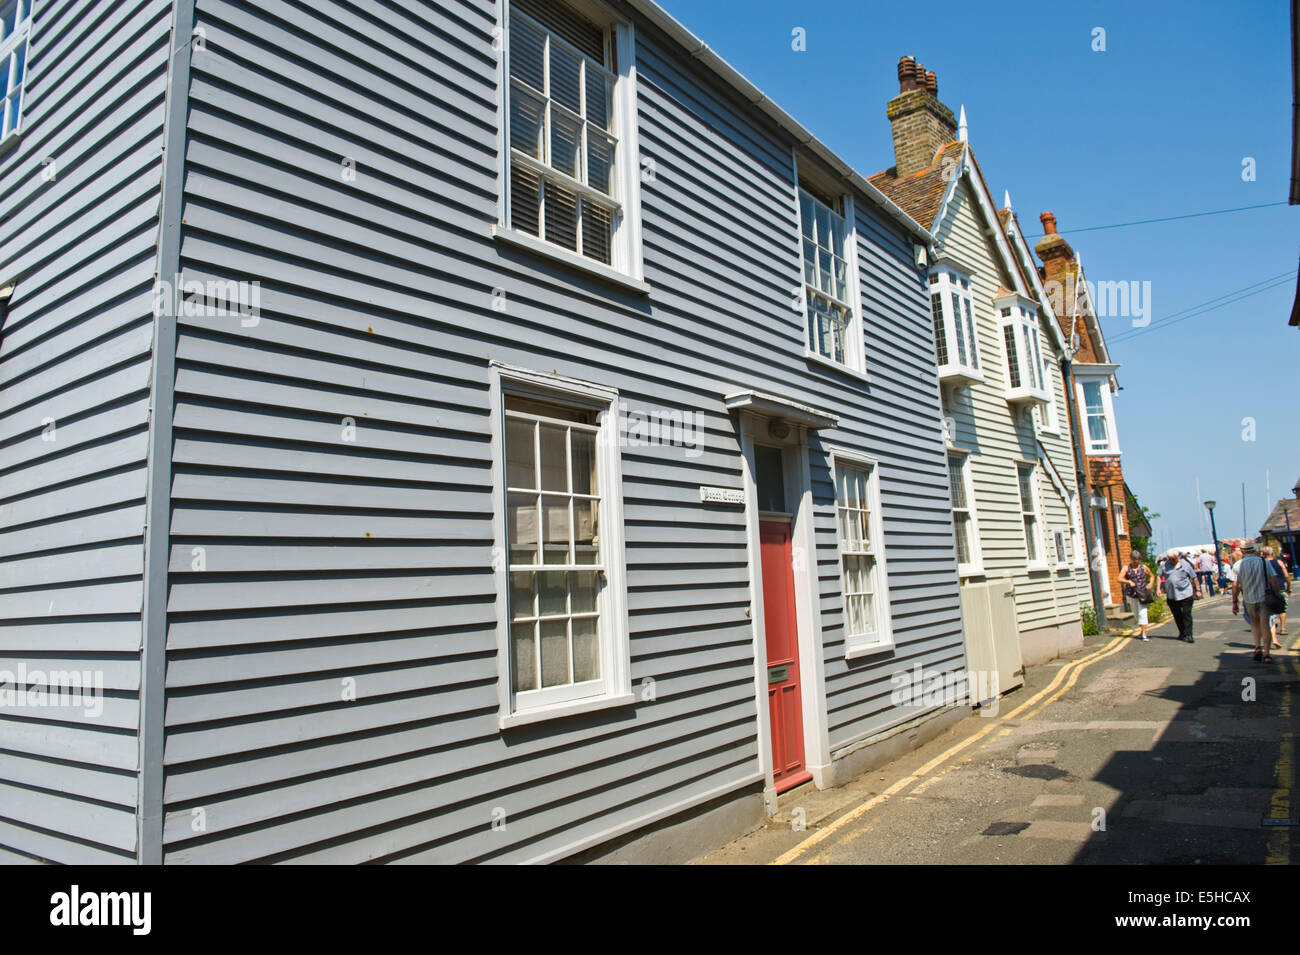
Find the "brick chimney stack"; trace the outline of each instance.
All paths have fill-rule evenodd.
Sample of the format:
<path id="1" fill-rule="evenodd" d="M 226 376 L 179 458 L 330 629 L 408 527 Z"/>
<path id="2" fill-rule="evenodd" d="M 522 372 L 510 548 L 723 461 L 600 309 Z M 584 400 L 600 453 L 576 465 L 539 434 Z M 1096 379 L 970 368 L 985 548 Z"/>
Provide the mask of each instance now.
<path id="1" fill-rule="evenodd" d="M 1044 264 L 1045 278 L 1050 281 L 1064 281 L 1068 265 L 1074 260 L 1074 251 L 1067 241 L 1057 233 L 1057 221 L 1053 212 L 1045 211 L 1039 216 L 1045 233 L 1035 246 L 1035 251 Z"/>
<path id="2" fill-rule="evenodd" d="M 953 112 L 937 100 L 937 78 L 935 72 L 928 72 L 910 56 L 904 56 L 898 64 L 899 95 L 888 102 L 887 113 L 892 128 L 897 176 L 905 177 L 929 167 L 940 149 L 956 139 L 957 121 Z"/>

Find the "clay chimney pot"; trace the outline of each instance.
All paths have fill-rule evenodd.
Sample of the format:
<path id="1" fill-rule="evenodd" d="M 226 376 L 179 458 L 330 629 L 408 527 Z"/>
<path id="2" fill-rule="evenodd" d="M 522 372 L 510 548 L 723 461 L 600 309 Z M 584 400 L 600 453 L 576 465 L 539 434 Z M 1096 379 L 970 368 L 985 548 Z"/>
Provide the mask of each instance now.
<path id="1" fill-rule="evenodd" d="M 1049 211 L 1045 211 L 1040 216 L 1040 221 L 1043 226 L 1045 235 L 1053 235 L 1057 234 L 1057 229 L 1056 218 L 1053 212 Z"/>

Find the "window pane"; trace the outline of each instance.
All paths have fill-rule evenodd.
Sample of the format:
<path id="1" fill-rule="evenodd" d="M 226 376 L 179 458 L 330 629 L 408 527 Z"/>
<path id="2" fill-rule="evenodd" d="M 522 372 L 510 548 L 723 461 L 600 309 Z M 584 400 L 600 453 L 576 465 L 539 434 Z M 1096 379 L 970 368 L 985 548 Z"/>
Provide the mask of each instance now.
<path id="1" fill-rule="evenodd" d="M 954 318 L 955 337 L 958 353 L 958 360 L 961 365 L 967 365 L 966 348 L 966 340 L 961 317 L 960 297 L 954 292 L 951 296 L 951 300 Z"/>
<path id="2" fill-rule="evenodd" d="M 545 564 L 566 564 L 570 562 L 570 531 L 569 498 L 560 496 L 546 495 L 542 499 L 543 523 L 545 534 L 543 548 Z"/>
<path id="3" fill-rule="evenodd" d="M 595 571 L 590 572 L 573 572 L 569 573 L 571 592 L 571 612 L 576 614 L 596 612 L 597 585 L 597 575 Z"/>
<path id="4" fill-rule="evenodd" d="M 595 435 L 589 432 L 575 430 L 570 433 L 572 464 L 573 493 L 582 494 L 594 494 L 597 486 L 595 448 Z"/>
<path id="5" fill-rule="evenodd" d="M 544 34 L 527 22 L 517 17 L 511 17 L 509 46 L 510 75 L 527 83 L 539 92 L 544 91 L 543 68 L 543 51 L 545 40 Z"/>
<path id="6" fill-rule="evenodd" d="M 537 526 L 538 522 L 537 499 L 535 495 L 511 493 L 508 497 L 508 512 L 510 564 L 535 564 L 539 562 L 537 547 Z"/>
<path id="7" fill-rule="evenodd" d="M 577 197 L 575 193 L 548 181 L 545 193 L 545 239 L 572 251 L 577 251 Z"/>
<path id="8" fill-rule="evenodd" d="M 958 563 L 970 563 L 969 528 L 969 517 L 963 513 L 954 514 L 954 522 L 957 552 Z"/>
<path id="9" fill-rule="evenodd" d="M 586 117 L 595 127 L 613 133 L 613 80 L 603 72 L 587 64 L 585 68 L 586 92 Z"/>
<path id="10" fill-rule="evenodd" d="M 558 43 L 552 42 L 549 49 L 550 61 L 550 85 L 549 94 L 551 99 L 562 104 L 575 112 L 581 112 L 581 89 L 580 70 L 581 58 L 575 53 Z"/>
<path id="11" fill-rule="evenodd" d="M 511 612 L 512 618 L 536 616 L 536 604 L 534 592 L 535 579 L 537 575 L 533 572 L 512 572 L 510 576 L 511 586 Z"/>
<path id="12" fill-rule="evenodd" d="M 598 502 L 594 500 L 574 500 L 575 535 L 575 549 L 574 564 L 599 564 L 599 551 L 597 542 L 598 528 Z"/>
<path id="13" fill-rule="evenodd" d="M 511 628 L 514 681 L 515 692 L 537 689 L 536 651 L 535 634 L 536 623 L 530 623 L 513 624 Z"/>
<path id="14" fill-rule="evenodd" d="M 546 616 L 566 615 L 567 611 L 567 586 L 566 573 L 562 571 L 541 573 L 537 574 L 539 615 Z"/>
<path id="15" fill-rule="evenodd" d="M 583 617 L 572 620 L 574 682 L 581 682 L 598 679 L 600 674 L 599 648 L 596 617 Z"/>
<path id="16" fill-rule="evenodd" d="M 847 280 L 848 280 L 847 264 L 844 259 L 836 257 L 833 261 L 834 275 L 834 284 L 833 295 L 841 301 L 847 301 L 849 297 Z"/>
<path id="17" fill-rule="evenodd" d="M 1034 511 L 1034 503 L 1032 482 L 1033 470 L 1028 468 L 1020 467 L 1018 471 L 1019 489 L 1022 511 L 1029 512 Z"/>
<path id="18" fill-rule="evenodd" d="M 541 646 L 541 674 L 543 687 L 565 684 L 569 682 L 569 651 L 566 619 L 559 620 L 544 620 L 539 623 Z"/>
<path id="19" fill-rule="evenodd" d="M 968 508 L 964 478 L 964 459 L 959 456 L 948 456 L 948 467 L 953 499 L 953 507 L 961 509 Z"/>
<path id="20" fill-rule="evenodd" d="M 932 316 L 936 346 L 937 363 L 941 366 L 949 362 L 948 347 L 944 325 L 942 299 L 941 295 L 933 295 L 931 300 L 932 306 Z"/>
<path id="21" fill-rule="evenodd" d="M 536 236 L 540 234 L 540 223 L 541 185 L 540 180 L 536 174 L 517 165 L 511 165 L 510 225 L 515 229 Z"/>
<path id="22" fill-rule="evenodd" d="M 615 141 L 604 133 L 589 126 L 587 130 L 587 184 L 606 195 L 612 196 L 614 191 L 613 174 L 615 155 Z"/>
<path id="23" fill-rule="evenodd" d="M 1027 517 L 1024 520 L 1024 524 L 1027 546 L 1028 560 L 1035 561 L 1039 559 L 1035 528 L 1036 524 L 1033 518 Z"/>
<path id="24" fill-rule="evenodd" d="M 817 269 L 817 257 L 816 248 L 811 240 L 805 239 L 803 243 L 804 257 L 804 278 L 806 283 L 810 285 L 816 286 L 818 282 Z"/>
<path id="25" fill-rule="evenodd" d="M 1010 387 L 1018 388 L 1021 384 L 1018 353 L 1016 345 L 1014 326 L 1008 325 L 1003 328 L 1010 381 Z"/>
<path id="26" fill-rule="evenodd" d="M 508 420 L 506 426 L 506 453 L 507 483 L 508 487 L 527 488 L 536 488 L 534 441 L 535 423 L 526 421 Z"/>
<path id="27" fill-rule="evenodd" d="M 811 243 L 815 236 L 814 223 L 814 201 L 807 195 L 801 192 L 800 196 L 801 234 Z M 809 254 L 806 247 L 805 256 Z"/>
<path id="28" fill-rule="evenodd" d="M 510 88 L 510 146 L 540 161 L 544 158 L 544 145 L 543 132 L 545 112 L 545 104 L 543 99 L 516 85 Z"/>
<path id="29" fill-rule="evenodd" d="M 543 423 L 540 427 L 540 443 L 541 463 L 540 474 L 542 490 L 564 492 L 568 491 L 567 460 L 567 428 Z"/>
<path id="30" fill-rule="evenodd" d="M 973 321 L 972 306 L 969 298 L 963 298 L 962 302 L 967 326 L 967 336 L 970 358 L 970 365 L 975 370 L 979 369 L 978 341 Z"/>
<path id="31" fill-rule="evenodd" d="M 582 208 L 582 232 L 583 254 L 609 266 L 612 261 L 612 218 L 609 210 L 593 202 L 584 201 Z"/>
<path id="32" fill-rule="evenodd" d="M 550 166 L 556 170 L 576 179 L 581 179 L 581 137 L 582 121 L 559 108 L 552 108 L 551 115 L 550 142 Z"/>

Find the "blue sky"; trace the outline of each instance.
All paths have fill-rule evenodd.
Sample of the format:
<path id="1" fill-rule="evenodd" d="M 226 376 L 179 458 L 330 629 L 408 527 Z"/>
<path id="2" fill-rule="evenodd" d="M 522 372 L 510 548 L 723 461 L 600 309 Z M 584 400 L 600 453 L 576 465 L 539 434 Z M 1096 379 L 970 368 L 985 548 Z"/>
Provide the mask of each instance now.
<path id="1" fill-rule="evenodd" d="M 1151 330 L 1111 345 L 1112 358 L 1121 364 L 1117 413 L 1126 480 L 1144 504 L 1159 513 L 1155 539 L 1164 546 L 1210 540 L 1199 500 L 1214 498 L 1220 536 L 1242 536 L 1242 482 L 1247 527 L 1253 536 L 1266 515 L 1265 476 L 1270 471 L 1273 500 L 1287 494 L 1300 472 L 1300 331 L 1287 327 L 1300 242 L 1300 207 L 1275 207 L 1166 223 L 1077 233 L 1087 227 L 1285 201 L 1289 183 L 1291 92 L 1288 4 L 1283 0 L 1228 3 L 1043 0 L 1036 3 L 934 2 L 923 5 L 757 0 L 662 1 L 664 7 L 864 175 L 894 164 L 885 104 L 897 91 L 897 58 L 911 54 L 937 75 L 940 101 L 967 112 L 972 146 L 999 204 L 1006 189 L 1027 231 L 1038 233 L 1038 213 L 1051 208 L 1091 279 L 1151 282 Z M 1260 292 L 1159 330 L 1154 325 L 1248 286 Z M 1103 319 L 1107 340 L 1133 330 L 1130 318 Z M 805 30 L 806 51 L 792 51 L 792 30 Z M 1092 50 L 1095 27 L 1105 29 L 1106 52 Z M 1244 158 L 1254 158 L 1256 181 L 1242 181 Z M 1244 419 L 1253 419 L 1255 441 L 1243 441 Z M 1278 286 L 1258 283 L 1286 273 L 1293 279 Z"/>

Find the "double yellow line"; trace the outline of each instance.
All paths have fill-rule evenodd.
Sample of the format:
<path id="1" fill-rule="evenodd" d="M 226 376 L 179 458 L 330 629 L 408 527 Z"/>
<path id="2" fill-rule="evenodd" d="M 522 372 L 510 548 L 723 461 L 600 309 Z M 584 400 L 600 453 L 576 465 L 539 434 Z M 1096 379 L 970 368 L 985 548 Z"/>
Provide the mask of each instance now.
<path id="1" fill-rule="evenodd" d="M 958 743 L 883 791 L 809 836 L 801 842 L 769 863 L 773 865 L 790 864 L 816 846 L 830 838 L 883 802 L 921 780 L 956 755 L 987 736 L 1007 721 L 1015 719 L 1022 713 L 1029 719 L 1072 688 L 1083 670 L 1094 663 L 1119 652 L 1133 639 L 1119 635 L 1101 648 L 1062 667 L 1051 683 L 1000 719 L 989 719 L 987 726 Z M 813 862 L 818 861 L 825 856 L 818 856 Z"/>

